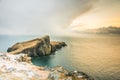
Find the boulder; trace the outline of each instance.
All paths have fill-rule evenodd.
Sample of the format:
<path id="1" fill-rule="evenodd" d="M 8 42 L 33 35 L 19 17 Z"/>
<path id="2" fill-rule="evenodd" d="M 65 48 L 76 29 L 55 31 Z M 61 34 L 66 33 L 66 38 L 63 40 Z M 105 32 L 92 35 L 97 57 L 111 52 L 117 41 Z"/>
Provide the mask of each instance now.
<path id="1" fill-rule="evenodd" d="M 49 55 L 56 51 L 57 50 L 63 47 L 64 46 L 65 46 L 67 45 L 63 42 L 50 42 L 50 39 L 48 35 L 41 38 L 38 38 L 28 41 L 17 43 L 11 47 L 9 48 L 8 48 L 7 52 L 12 53 L 10 54 L 15 54 L 24 53 L 29 55 L 27 56 L 40 56 Z"/>
<path id="2" fill-rule="evenodd" d="M 73 80 L 95 80 L 90 76 L 89 76 L 83 72 L 77 71 L 72 71 L 68 72 L 69 73 L 65 76 L 71 76 Z"/>

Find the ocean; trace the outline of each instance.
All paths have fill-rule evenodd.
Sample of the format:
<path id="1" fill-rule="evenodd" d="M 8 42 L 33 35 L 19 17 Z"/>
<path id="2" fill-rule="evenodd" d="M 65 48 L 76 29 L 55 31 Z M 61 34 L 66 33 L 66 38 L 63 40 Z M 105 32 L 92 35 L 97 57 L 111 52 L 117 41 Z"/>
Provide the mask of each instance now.
<path id="1" fill-rule="evenodd" d="M 68 70 L 78 70 L 84 72 L 90 76 L 91 76 L 96 80 L 120 80 L 120 35 L 84 35 L 80 36 L 51 36 L 51 40 L 59 41 L 63 41 L 66 42 L 67 46 L 58 51 L 53 55 L 41 57 L 33 57 L 32 61 L 35 65 L 48 67 L 61 66 L 62 66 Z M 35 35 L 37 36 L 14 36 L 0 35 L 0 52 L 6 52 L 8 48 L 9 47 L 18 42 L 20 42 L 30 40 L 39 37 L 43 37 L 41 36 Z"/>

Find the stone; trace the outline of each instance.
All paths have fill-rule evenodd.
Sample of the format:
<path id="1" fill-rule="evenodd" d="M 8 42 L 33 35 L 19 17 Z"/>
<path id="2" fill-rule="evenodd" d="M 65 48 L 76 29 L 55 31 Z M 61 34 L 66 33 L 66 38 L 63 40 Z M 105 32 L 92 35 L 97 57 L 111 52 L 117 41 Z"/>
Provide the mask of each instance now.
<path id="1" fill-rule="evenodd" d="M 71 76 L 73 80 L 94 80 L 94 79 L 83 72 L 77 71 L 71 71 L 65 76 Z"/>
<path id="2" fill-rule="evenodd" d="M 48 78 L 50 79 L 48 80 L 95 80 L 86 74 L 82 72 L 78 71 L 68 71 L 62 67 L 61 66 L 57 66 L 51 69 L 50 70 L 50 74 Z"/>

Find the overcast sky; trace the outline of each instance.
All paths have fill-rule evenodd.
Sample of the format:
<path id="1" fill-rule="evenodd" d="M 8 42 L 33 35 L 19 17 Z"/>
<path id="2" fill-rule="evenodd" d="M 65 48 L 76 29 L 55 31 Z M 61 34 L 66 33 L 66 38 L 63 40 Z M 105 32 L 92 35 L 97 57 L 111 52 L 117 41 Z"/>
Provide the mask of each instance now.
<path id="1" fill-rule="evenodd" d="M 8 34 L 12 35 L 23 34 L 38 34 L 36 35 L 43 34 L 54 34 L 52 35 L 59 34 L 67 34 L 67 32 L 70 28 L 79 30 L 93 27 L 93 28 L 96 26 L 102 26 L 101 23 L 105 25 L 111 21 L 114 25 L 119 25 L 120 23 L 120 4 L 120 0 L 0 0 L 0 34 Z M 104 24 L 101 21 L 103 21 L 103 17 L 104 19 L 105 17 L 104 21 L 106 21 Z M 95 23 L 94 26 L 93 25 L 93 21 Z M 76 21 L 77 19 L 77 25 L 76 23 L 75 19 Z M 101 25 L 96 25 L 96 24 L 100 24 Z M 114 17 L 114 21 L 113 19 Z"/>

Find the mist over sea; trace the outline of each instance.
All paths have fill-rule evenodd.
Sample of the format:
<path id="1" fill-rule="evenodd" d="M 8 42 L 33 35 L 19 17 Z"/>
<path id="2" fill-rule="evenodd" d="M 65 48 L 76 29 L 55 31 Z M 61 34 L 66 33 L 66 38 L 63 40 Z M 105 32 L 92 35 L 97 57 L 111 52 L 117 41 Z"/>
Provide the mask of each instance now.
<path id="1" fill-rule="evenodd" d="M 67 47 L 65 47 L 55 53 L 55 55 L 53 55 L 42 57 L 33 57 L 32 61 L 34 65 L 50 67 L 59 66 L 59 65 L 64 67 L 69 70 L 79 70 L 84 72 L 91 76 L 96 80 L 120 80 L 120 35 L 83 35 L 81 36 L 75 36 L 77 37 L 71 36 L 50 36 L 51 38 L 51 40 L 59 41 L 63 41 L 67 43 Z M 6 52 L 7 48 L 18 42 L 20 42 L 30 40 L 39 37 L 43 37 L 41 36 L 14 36 L 0 35 L 0 52 Z"/>

